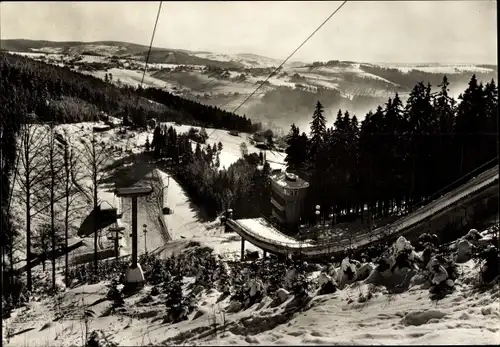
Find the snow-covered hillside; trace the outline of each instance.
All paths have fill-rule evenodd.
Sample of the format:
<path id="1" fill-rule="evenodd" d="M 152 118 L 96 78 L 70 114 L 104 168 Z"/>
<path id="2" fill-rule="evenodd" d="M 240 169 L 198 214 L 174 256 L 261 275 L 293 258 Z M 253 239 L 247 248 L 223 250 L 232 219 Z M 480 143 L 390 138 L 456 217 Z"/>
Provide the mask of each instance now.
<path id="1" fill-rule="evenodd" d="M 347 110 L 361 121 L 367 112 L 385 103 L 397 93 L 404 102 L 414 85 L 420 81 L 429 82 L 435 90 L 446 74 L 450 85 L 450 93 L 455 99 L 465 89 L 473 73 L 483 84 L 497 78 L 497 67 L 492 65 L 470 64 L 412 64 L 352 62 L 332 60 L 327 62 L 288 62 L 270 78 L 270 73 L 281 64 L 281 60 L 249 53 L 233 54 L 155 48 L 145 75 L 144 86 L 162 88 L 176 95 L 208 105 L 219 107 L 228 111 L 238 110 L 239 114 L 256 121 L 287 129 L 292 123 L 304 125 L 301 129 L 308 127 L 314 103 L 320 99 L 327 113 L 335 115 L 338 109 Z M 74 43 L 70 44 L 39 42 L 30 49 L 26 42 L 18 45 L 10 42 L 8 47 L 17 48 L 15 53 L 28 55 L 33 58 L 61 66 L 68 66 L 77 71 L 104 79 L 107 73 L 113 75 L 112 83 L 137 86 L 142 78 L 147 47 L 121 42 Z"/>
<path id="2" fill-rule="evenodd" d="M 215 143 L 222 142 L 223 148 L 220 157 L 221 168 L 228 168 L 233 163 L 242 157 L 240 147 L 241 143 L 243 142 L 247 143 L 248 153 L 259 153 L 261 150 L 250 144 L 250 135 L 245 133 L 241 133 L 237 136 L 230 135 L 229 131 L 211 128 L 205 128 L 209 137 L 205 143 L 212 145 Z M 284 160 L 285 158 L 285 154 L 277 151 L 266 151 L 266 157 L 272 169 L 283 169 L 285 164 Z M 173 123 L 167 122 L 166 125 L 174 127 L 178 133 L 188 132 L 192 126 L 186 125 L 178 125 Z M 193 150 L 196 146 L 196 142 L 192 142 Z M 201 129 L 198 127 L 192 127 L 196 129 Z"/>
<path id="3" fill-rule="evenodd" d="M 193 345 L 304 344 L 500 344 L 500 329 L 498 325 L 500 291 L 497 283 L 481 291 L 477 289 L 479 268 L 473 260 L 459 264 L 458 278 L 454 281 L 455 291 L 439 301 L 430 301 L 428 288 L 414 276 L 407 290 L 396 295 L 381 286 L 375 286 L 366 279 L 340 286 L 334 293 L 322 294 L 317 290 L 328 273 L 342 283 L 343 267 L 333 263 L 326 267 L 319 266 L 308 272 L 307 279 L 311 284 L 306 305 L 299 304 L 291 290 L 281 289 L 276 297 L 264 296 L 258 302 L 247 307 L 238 306 L 230 297 L 221 295 L 220 288 L 204 289 L 193 284 L 198 279 L 185 275 L 183 289 L 185 295 L 195 290 L 195 307 L 185 320 L 175 323 L 166 322 L 166 294 L 153 295 L 151 284 L 125 299 L 123 309 L 109 313 L 110 300 L 107 296 L 109 281 L 103 281 L 93 285 L 74 282 L 72 288 L 64 289 L 59 271 L 57 283 L 63 290 L 51 298 L 35 291 L 33 300 L 12 312 L 11 316 L 3 321 L 3 343 L 7 346 L 47 346 L 55 343 L 62 346 L 82 345 L 92 331 L 99 332 L 101 338 L 108 341 L 108 345 L 183 344 Z M 233 264 L 240 259 L 241 238 L 236 233 L 225 233 L 221 221 L 203 222 L 202 207 L 194 205 L 176 180 L 165 172 L 158 170 L 164 188 L 167 204 L 173 212 L 164 218 L 173 241 L 166 243 L 149 219 L 147 246 L 150 252 L 154 250 L 163 257 L 184 255 L 189 259 L 196 259 L 191 254 L 194 244 L 210 248 L 220 263 Z M 131 153 L 140 153 L 147 137 L 151 138 L 152 132 L 119 134 L 115 129 L 96 133 L 98 142 L 110 143 L 116 149 L 109 157 L 112 161 L 124 160 Z M 233 136 L 222 130 L 206 129 L 210 136 L 206 144 L 222 142 L 221 165 L 228 166 L 240 157 L 239 144 L 247 139 L 247 134 Z M 88 139 L 96 123 L 80 123 L 57 126 L 56 130 L 70 139 L 76 150 L 82 150 L 81 139 Z M 38 266 L 33 270 L 37 283 L 48 282 L 49 274 Z M 282 154 L 267 152 L 267 160 L 277 160 L 272 166 L 281 168 Z M 190 126 L 167 123 L 180 132 L 187 132 Z M 94 312 L 86 323 L 81 316 L 86 308 Z M 145 223 L 147 210 L 139 210 L 139 224 Z M 143 253 L 144 235 L 139 233 L 139 253 Z M 134 170 L 149 171 L 151 163 L 144 163 Z M 480 234 L 484 241 L 491 238 L 492 229 Z M 249 251 L 261 251 L 247 242 L 245 248 Z M 135 165 L 133 160 L 126 160 L 120 166 Z M 123 217 L 124 225 L 129 228 L 130 218 Z M 248 262 L 236 266 L 252 268 Z M 249 151 L 259 151 L 248 144 Z M 125 203 L 124 214 L 129 214 Z M 417 257 L 423 257 L 422 253 L 415 253 Z"/>
<path id="4" fill-rule="evenodd" d="M 391 293 L 383 287 L 370 285 L 368 280 L 354 282 L 329 294 L 322 294 L 317 290 L 312 290 L 303 303 L 287 290 L 281 289 L 275 299 L 266 295 L 247 307 L 242 307 L 214 288 L 207 290 L 196 284 L 198 277 L 184 277 L 182 288 L 184 295 L 196 290 L 194 310 L 184 320 L 174 323 L 168 321 L 165 293 L 153 293 L 154 289 L 149 285 L 125 299 L 122 307 L 115 311 L 109 311 L 111 297 L 106 298 L 108 282 L 77 286 L 57 294 L 55 298 L 44 298 L 32 301 L 23 308 L 15 310 L 9 318 L 4 320 L 4 342 L 6 346 L 48 346 L 55 341 L 62 346 L 82 345 L 90 336 L 90 332 L 96 332 L 103 346 L 135 346 L 147 344 L 158 345 L 245 345 L 360 344 L 418 345 L 457 344 L 492 345 L 500 343 L 500 329 L 498 325 L 500 290 L 498 284 L 482 290 L 476 288 L 478 268 L 472 260 L 460 265 L 460 277 L 455 283 L 455 290 L 440 301 L 431 301 L 425 283 L 413 277 L 407 290 L 398 294 Z M 188 251 L 186 242 L 176 241 L 169 244 L 167 252 L 181 254 Z M 309 272 L 308 280 L 318 286 L 325 277 L 324 270 Z M 93 313 L 87 320 L 81 318 L 85 309 L 91 309 Z M 289 271 L 284 277 L 293 278 L 293 271 Z M 335 267 L 335 271 L 340 272 L 341 268 Z"/>
<path id="5" fill-rule="evenodd" d="M 219 61 L 232 62 L 236 62 L 241 64 L 246 67 L 276 67 L 282 64 L 280 60 L 257 55 L 253 54 L 226 54 L 222 53 L 202 52 L 193 53 L 195 56 L 208 59 Z"/>
<path id="6" fill-rule="evenodd" d="M 381 63 L 376 65 L 383 67 L 397 69 L 405 73 L 413 70 L 431 73 L 444 74 L 450 75 L 462 73 L 466 72 L 475 73 L 487 73 L 494 72 L 494 69 L 486 67 L 469 64 L 397 64 Z"/>

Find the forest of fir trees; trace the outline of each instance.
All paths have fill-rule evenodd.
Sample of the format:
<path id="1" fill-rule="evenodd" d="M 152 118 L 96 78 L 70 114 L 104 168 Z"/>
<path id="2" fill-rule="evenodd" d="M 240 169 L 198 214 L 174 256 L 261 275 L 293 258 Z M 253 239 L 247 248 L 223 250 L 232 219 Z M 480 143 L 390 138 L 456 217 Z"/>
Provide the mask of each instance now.
<path id="1" fill-rule="evenodd" d="M 494 162 L 498 155 L 497 139 L 498 129 L 498 91 L 494 80 L 484 85 L 472 76 L 466 90 L 455 101 L 449 94 L 449 82 L 445 76 L 436 91 L 432 91 L 430 84 L 419 83 L 412 89 L 405 106 L 397 94 L 374 112 L 370 111 L 360 125 L 355 115 L 339 110 L 332 127 L 327 127 L 322 104 L 318 102 L 310 126 L 310 137 L 303 133 L 293 124 L 289 130 L 286 160 L 289 171 L 297 173 L 309 181 L 311 185 L 305 202 L 304 220 L 314 221 L 314 206 L 319 204 L 324 219 L 332 212 L 337 214 L 348 213 L 358 217 L 367 206 L 375 218 L 382 218 L 398 212 L 410 212 L 415 204 L 421 203 L 438 191 L 482 165 Z"/>
<path id="2" fill-rule="evenodd" d="M 473 76 L 458 102 L 448 95 L 449 85 L 445 76 L 435 93 L 430 86 L 419 83 L 414 87 L 405 106 L 397 94 L 384 105 L 369 113 L 361 123 L 347 111 L 339 111 L 332 127 L 327 127 L 322 105 L 318 102 L 312 118 L 310 136 L 303 133 L 293 124 L 287 137 L 286 163 L 289 171 L 297 173 L 309 181 L 311 185 L 306 200 L 303 222 L 315 223 L 314 206 L 320 204 L 324 219 L 332 212 L 359 217 L 364 207 L 369 207 L 376 219 L 406 211 L 464 175 L 497 157 L 497 88 L 494 80 L 482 86 Z M 242 153 L 242 158 L 228 168 L 220 168 L 219 157 L 223 144 L 197 144 L 194 152 L 189 144 L 189 134 L 177 134 L 174 128 L 156 127 L 151 145 L 153 155 L 157 158 L 171 158 L 176 165 L 172 165 L 176 177 L 194 200 L 205 207 L 210 216 L 214 216 L 229 208 L 233 209 L 236 217 L 270 216 L 270 167 L 256 154 Z"/>

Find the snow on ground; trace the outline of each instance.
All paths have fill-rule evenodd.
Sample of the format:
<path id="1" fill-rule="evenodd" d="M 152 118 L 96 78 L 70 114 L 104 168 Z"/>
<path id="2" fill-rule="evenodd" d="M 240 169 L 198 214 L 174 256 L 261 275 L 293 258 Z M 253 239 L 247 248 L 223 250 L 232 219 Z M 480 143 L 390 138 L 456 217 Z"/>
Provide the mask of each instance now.
<path id="1" fill-rule="evenodd" d="M 266 57 L 256 55 L 252 54 L 230 54 L 207 52 L 198 52 L 190 54 L 201 58 L 213 60 L 224 62 L 231 62 L 231 61 L 239 63 L 248 68 L 267 67 L 275 67 L 279 65 L 281 61 L 274 59 Z"/>
<path id="2" fill-rule="evenodd" d="M 269 83 L 270 83 L 273 85 L 283 87 L 287 87 L 294 88 L 296 83 L 290 82 L 282 78 L 276 77 L 272 77 L 268 79 Z"/>
<path id="3" fill-rule="evenodd" d="M 285 309 L 291 300 L 275 308 L 269 307 L 269 303 L 259 304 L 238 313 L 220 313 L 229 304 L 228 299 L 216 303 L 220 294 L 216 291 L 202 292 L 197 303 L 201 318 L 194 319 L 195 311 L 190 315 L 190 319 L 176 324 L 162 324 L 162 317 L 165 313 L 161 302 L 139 303 L 150 289 L 147 285 L 140 293 L 126 299 L 128 314 L 103 316 L 110 303 L 102 300 L 108 290 L 103 283 L 81 286 L 64 292 L 56 297 L 31 301 L 26 307 L 15 310 L 10 318 L 3 320 L 5 346 L 47 346 L 55 343 L 62 346 L 81 345 L 86 325 L 80 317 L 85 306 L 91 308 L 96 314 L 88 321 L 88 331 L 101 330 L 113 341 L 120 345 L 171 344 L 239 345 L 256 344 L 288 345 L 299 344 L 500 344 L 499 322 L 500 314 L 498 286 L 492 290 L 482 293 L 473 290 L 467 279 L 473 278 L 478 272 L 472 261 L 461 265 L 462 278 L 457 281 L 455 292 L 438 303 L 430 302 L 428 290 L 415 286 L 403 294 L 389 295 L 384 289 L 377 289 L 370 300 L 361 304 L 356 300 L 361 293 L 367 293 L 369 287 L 364 283 L 350 285 L 345 289 L 334 294 L 315 296 L 308 308 L 288 317 Z M 181 251 L 188 241 L 194 240 L 213 248 L 215 252 L 231 259 L 239 259 L 240 238 L 234 233 L 224 234 L 219 221 L 204 224 L 197 219 L 196 207 L 191 205 L 181 187 L 170 177 L 167 190 L 168 201 L 174 212 L 168 216 L 169 228 L 176 229 L 173 233 L 174 240 L 164 247 L 171 251 Z M 210 327 L 209 320 L 215 318 L 220 325 L 223 318 L 229 327 L 225 333 L 208 334 Z M 80 125 L 66 126 L 77 134 Z M 59 312 L 65 313 L 64 319 L 55 319 Z M 251 245 L 247 243 L 247 249 L 255 250 Z M 162 173 L 162 179 L 166 178 L 167 174 Z M 136 134 L 136 142 L 141 138 Z M 139 250 L 143 247 L 140 241 Z"/>
<path id="4" fill-rule="evenodd" d="M 58 54 L 50 54 L 34 52 L 20 52 L 10 51 L 7 53 L 12 54 L 13 54 L 25 56 L 31 58 L 38 58 L 43 56 L 52 57 L 59 57 L 62 55 Z"/>
<path id="5" fill-rule="evenodd" d="M 250 135 L 245 133 L 241 133 L 237 136 L 230 135 L 228 131 L 210 128 L 206 128 L 209 138 L 206 143 L 212 145 L 215 143 L 222 142 L 223 148 L 220 158 L 221 168 L 227 168 L 241 157 L 240 145 L 242 142 L 246 142 L 249 153 L 259 153 L 261 150 L 250 144 Z M 271 152 L 266 150 L 266 157 L 272 169 L 283 169 L 285 165 L 284 160 L 286 154 L 275 151 Z M 174 123 L 168 122 L 166 123 L 161 123 L 175 128 L 178 133 L 188 132 L 192 126 L 188 125 L 177 125 Z M 192 142 L 193 150 L 196 146 L 196 142 Z M 194 127 L 192 128 L 200 129 L 200 127 Z"/>
<path id="6" fill-rule="evenodd" d="M 103 283 L 82 286 L 68 290 L 54 298 L 30 302 L 26 307 L 15 310 L 10 318 L 3 320 L 5 346 L 47 346 L 55 343 L 61 346 L 82 345 L 86 326 L 80 317 L 86 305 L 96 313 L 88 322 L 88 331 L 98 330 L 103 331 L 109 340 L 119 345 L 135 346 L 149 344 L 184 345 L 246 345 L 255 344 L 278 345 L 323 344 L 340 344 L 344 345 L 401 344 L 425 345 L 430 344 L 500 344 L 499 324 L 500 310 L 498 300 L 500 292 L 498 286 L 483 293 L 477 291 L 463 281 L 457 281 L 456 291 L 437 303 L 430 301 L 428 290 L 415 286 L 401 294 L 388 294 L 385 289 L 378 288 L 372 291 L 373 297 L 362 304 L 356 299 L 369 291 L 365 283 L 355 283 L 334 294 L 316 295 L 305 309 L 292 315 L 287 314 L 286 310 L 291 304 L 291 299 L 277 307 L 271 308 L 268 300 L 237 313 L 221 313 L 229 304 L 228 298 L 217 303 L 220 293 L 215 290 L 204 291 L 198 296 L 197 309 L 189 315 L 189 320 L 174 324 L 161 323 L 165 313 L 161 296 L 150 302 L 140 303 L 152 287 L 147 286 L 139 293 L 125 299 L 127 310 L 125 314 L 102 315 L 110 305 L 109 301 L 102 301 L 108 290 Z M 473 278 L 477 272 L 472 261 L 462 265 L 463 278 Z M 227 329 L 210 333 L 211 323 L 214 318 L 218 324 L 226 323 Z M 185 278 L 184 292 L 193 279 Z M 59 312 L 66 314 L 63 319 L 54 319 Z M 197 313 L 200 317 L 194 318 Z"/>
<path id="7" fill-rule="evenodd" d="M 141 83 L 143 73 L 141 71 L 122 69 L 116 68 L 112 68 L 106 71 L 79 71 L 80 73 L 85 74 L 91 75 L 99 78 L 104 79 L 104 75 L 111 73 L 115 82 L 119 79 L 123 83 L 134 87 Z M 156 78 L 155 78 L 146 73 L 144 79 L 144 83 L 145 87 L 166 88 L 172 89 L 175 85 Z"/>
<path id="8" fill-rule="evenodd" d="M 168 230 L 173 240 L 184 238 L 191 239 L 205 236 L 207 233 L 206 227 L 199 221 L 197 207 L 192 204 L 189 198 L 177 181 L 167 173 L 158 170 L 159 174 L 163 181 L 164 193 L 164 198 L 168 207 L 172 210 L 171 214 L 165 217 Z"/>
<path id="9" fill-rule="evenodd" d="M 212 248 L 216 254 L 219 254 L 226 259 L 239 259 L 240 255 L 240 251 L 241 237 L 235 233 L 224 233 L 224 228 L 219 220 L 212 222 L 204 222 L 200 221 L 198 209 L 190 200 L 183 189 L 176 180 L 167 173 L 158 170 L 159 174 L 163 181 L 164 191 L 164 198 L 168 207 L 172 210 L 173 213 L 165 216 L 166 223 L 169 233 L 173 240 L 194 240 L 205 246 Z M 245 248 L 252 251 L 257 250 L 256 246 L 251 245 Z"/>
<path id="10" fill-rule="evenodd" d="M 478 66 L 470 64 L 466 65 L 466 64 L 461 65 L 459 64 L 446 65 L 436 64 L 425 65 L 411 64 L 382 64 L 381 66 L 388 68 L 394 68 L 406 73 L 412 70 L 422 71 L 427 73 L 452 74 L 467 72 L 481 72 L 488 73 L 493 71 L 492 69 Z"/>
<path id="11" fill-rule="evenodd" d="M 259 239 L 267 240 L 273 243 L 283 244 L 291 246 L 300 247 L 310 247 L 314 245 L 306 243 L 297 241 L 297 239 L 284 234 L 280 232 L 263 219 L 261 218 L 255 218 L 253 219 L 241 219 L 237 220 L 237 224 L 243 228 L 250 234 L 254 236 Z"/>
<path id="12" fill-rule="evenodd" d="M 240 248 L 240 237 L 235 234 L 224 234 L 220 222 L 209 223 L 201 221 L 198 215 L 198 207 L 193 204 L 180 185 L 166 173 L 158 170 L 163 181 L 166 206 L 172 209 L 173 213 L 164 217 L 171 237 L 175 240 L 182 239 L 194 239 L 214 249 L 218 254 L 231 254 L 238 253 Z M 95 134 L 99 142 L 103 141 L 136 153 L 142 152 L 147 136 L 152 142 L 152 132 L 130 132 L 123 138 L 117 134 L 117 129 Z M 163 240 L 157 231 L 159 227 L 157 217 L 146 205 L 139 200 L 139 218 L 138 222 L 139 228 L 139 251 L 144 250 L 144 237 L 142 225 L 147 223 L 149 232 L 146 237 L 148 250 L 150 251 L 162 245 Z M 221 157 L 221 165 L 228 167 L 241 157 L 239 147 L 240 143 L 244 141 L 246 134 L 241 134 L 237 137 L 229 135 L 226 131 L 217 130 L 210 137 L 207 143 L 211 144 L 221 141 L 224 146 Z M 88 123 L 68 124 L 59 126 L 64 129 L 74 138 L 90 136 L 91 130 L 95 123 L 87 122 Z M 126 227 L 125 234 L 130 234 L 130 203 L 124 198 L 123 205 L 124 216 L 122 221 Z M 279 152 L 267 153 L 268 160 L 283 161 L 283 157 Z M 172 123 L 167 123 L 168 126 L 173 126 L 179 132 L 187 132 L 191 126 L 187 125 L 176 125 Z M 124 240 L 124 252 L 131 246 L 127 236 Z M 248 144 L 249 152 L 258 152 L 258 149 Z M 272 167 L 282 168 L 280 164 L 270 163 Z M 210 134 L 215 130 L 207 127 L 207 133 Z M 120 159 L 123 155 L 114 158 Z"/>

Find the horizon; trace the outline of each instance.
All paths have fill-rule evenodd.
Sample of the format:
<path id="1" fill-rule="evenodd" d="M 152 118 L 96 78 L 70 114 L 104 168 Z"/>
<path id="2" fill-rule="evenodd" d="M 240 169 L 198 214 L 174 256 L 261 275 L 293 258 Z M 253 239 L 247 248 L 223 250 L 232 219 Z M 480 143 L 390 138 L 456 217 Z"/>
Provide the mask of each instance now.
<path id="1" fill-rule="evenodd" d="M 414 2 L 392 1 L 349 1 L 292 57 L 290 61 L 307 62 L 336 60 L 372 63 L 417 64 L 474 64 L 497 65 L 496 3 L 490 0 L 474 1 L 424 1 Z M 153 46 L 157 48 L 221 54 L 253 54 L 280 60 L 287 56 L 340 5 L 340 1 L 322 2 L 265 2 L 265 6 L 261 6 L 262 2 L 163 2 Z M 60 42 L 94 42 L 105 41 L 128 42 L 149 47 L 150 40 L 159 2 L 1 2 L 1 39 L 18 39 Z M 474 30 L 462 30 L 464 21 Z M 296 24 L 299 17 L 308 19 Z"/>
<path id="2" fill-rule="evenodd" d="M 390 64 L 395 66 L 400 65 L 474 65 L 485 65 L 498 66 L 498 63 L 493 64 L 489 63 L 473 62 L 456 62 L 452 63 L 446 62 L 409 62 L 405 63 L 390 61 L 378 62 L 350 61 L 354 63 L 364 63 L 378 65 Z M 13 38 L 7 39 L 0 39 L 0 41 L 5 41 L 9 40 L 16 41 L 45 41 L 53 43 L 70 43 L 91 44 L 107 42 L 110 43 L 120 43 L 137 45 L 147 47 L 149 46 L 133 42 L 110 40 L 105 39 L 96 41 L 73 41 L 75 40 L 67 41 L 48 40 L 38 39 Z M 277 60 L 281 59 L 269 56 L 263 56 L 263 55 L 250 52 L 238 52 L 234 53 L 220 52 L 201 50 L 190 50 L 181 48 L 177 48 L 153 46 L 152 49 L 162 50 L 185 51 L 196 54 L 203 53 L 210 53 L 224 55 L 222 54 L 241 55 L 254 55 Z M 314 61 L 298 61 L 293 59 L 293 56 L 288 62 L 295 63 L 311 63 Z M 26 52 L 24 53 L 43 54 L 47 54 L 49 53 L 37 52 Z M 346 60 L 338 60 L 341 62 L 351 62 Z M 326 62 L 329 60 L 323 60 L 322 62 Z M 329 59 L 333 61 L 337 59 Z"/>

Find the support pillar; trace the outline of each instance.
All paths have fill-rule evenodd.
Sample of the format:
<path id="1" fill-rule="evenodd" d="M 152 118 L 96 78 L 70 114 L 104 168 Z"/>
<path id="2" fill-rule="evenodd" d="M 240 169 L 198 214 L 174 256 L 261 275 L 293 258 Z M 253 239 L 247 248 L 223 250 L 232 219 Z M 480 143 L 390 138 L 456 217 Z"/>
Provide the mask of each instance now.
<path id="1" fill-rule="evenodd" d="M 137 220 L 137 197 L 133 196 L 135 197 L 132 197 L 132 261 L 131 268 L 135 269 L 136 267 L 137 269 L 138 257 L 138 249 Z"/>
<path id="2" fill-rule="evenodd" d="M 244 261 L 245 251 L 245 240 L 242 236 L 241 241 L 241 261 Z"/>
<path id="3" fill-rule="evenodd" d="M 130 285 L 133 288 L 141 287 L 145 281 L 144 274 L 138 262 L 138 234 L 137 219 L 137 198 L 148 196 L 153 192 L 153 188 L 151 187 L 140 187 L 118 188 L 115 193 L 117 197 L 130 197 L 132 200 L 132 260 L 130 268 L 127 270 L 125 278 L 126 285 Z"/>
<path id="4" fill-rule="evenodd" d="M 131 288 L 135 288 L 142 287 L 145 281 L 144 273 L 141 267 L 138 263 L 138 246 L 137 207 L 137 196 L 132 196 L 132 257 L 132 261 L 131 265 L 128 270 L 126 276 L 126 282 L 127 286 Z"/>

